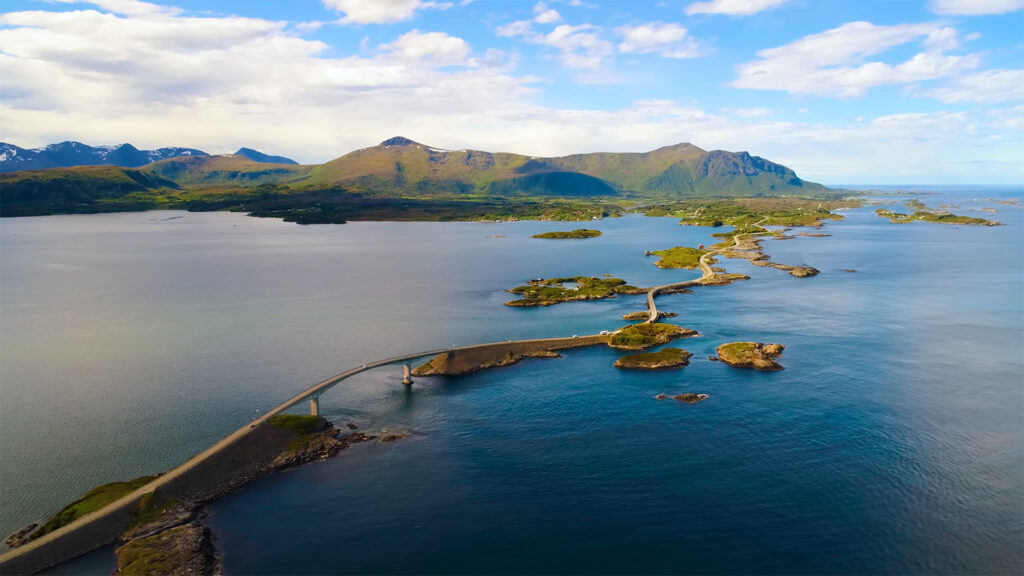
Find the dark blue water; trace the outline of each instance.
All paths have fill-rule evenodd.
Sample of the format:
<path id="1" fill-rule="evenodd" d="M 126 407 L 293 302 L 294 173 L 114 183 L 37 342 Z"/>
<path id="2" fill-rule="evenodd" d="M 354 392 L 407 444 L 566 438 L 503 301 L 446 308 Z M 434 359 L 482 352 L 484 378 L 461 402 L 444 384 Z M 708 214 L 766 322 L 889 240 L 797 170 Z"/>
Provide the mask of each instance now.
<path id="1" fill-rule="evenodd" d="M 766 251 L 782 263 L 815 265 L 823 274 L 807 280 L 727 259 L 728 271 L 749 273 L 753 280 L 660 299 L 658 306 L 681 314 L 674 321 L 703 333 L 678 344 L 696 355 L 683 370 L 638 374 L 614 370 L 615 351 L 594 348 L 456 379 L 420 379 L 408 393 L 395 369 L 380 369 L 346 381 L 321 400 L 327 417 L 358 422 L 364 429 L 409 428 L 418 433 L 399 443 L 359 445 L 332 460 L 263 479 L 210 507 L 228 573 L 1020 573 L 1024 568 L 1024 289 L 1024 243 L 1021 209 L 983 200 L 1024 191 L 967 190 L 926 199 L 930 203 L 957 201 L 964 209 L 995 206 L 1007 227 L 987 228 L 889 224 L 864 207 L 825 229 L 832 237 L 765 242 Z M 119 427 L 149 432 L 124 441 L 115 461 L 99 459 L 52 482 L 63 486 L 123 471 L 173 465 L 294 390 L 367 359 L 454 343 L 591 332 L 621 326 L 620 314 L 643 308 L 642 297 L 565 304 L 541 310 L 508 310 L 502 289 L 534 276 L 613 273 L 642 286 L 693 276 L 689 271 L 658 271 L 642 251 L 708 242 L 708 229 L 679 227 L 670 219 L 626 218 L 595 223 L 606 235 L 589 241 L 532 241 L 527 236 L 559 224 L 369 224 L 304 228 L 222 214 L 188 215 L 174 232 L 149 237 L 152 214 L 87 217 L 71 235 L 82 245 L 85 228 L 106 217 L 110 242 L 136 238 L 124 267 L 145 267 L 138 282 L 163 302 L 126 290 L 158 327 L 119 328 L 98 312 L 91 317 L 133 351 L 151 345 L 150 362 L 97 365 L 121 398 L 95 399 L 81 384 L 64 386 L 50 398 L 25 384 L 14 397 L 21 408 L 78 394 L 77 429 L 93 431 L 107 413 L 130 404 L 151 414 L 146 420 L 128 410 Z M 10 382 L 48 352 L 17 341 L 7 319 L 32 308 L 11 306 L 8 258 L 4 260 L 3 427 L 12 418 Z M 783 372 L 751 373 L 705 360 L 718 344 L 736 339 L 784 343 Z M 31 472 L 53 456 L 31 456 L 32 441 L 14 451 L 5 427 L 3 456 L 24 458 L 24 468 L 4 467 L 4 502 L 35 510 L 46 498 L 7 490 L 8 481 L 45 482 Z M 655 393 L 706 392 L 711 398 L 695 406 L 653 399 Z M 50 231 L 36 243 L 53 243 L 52 219 L 31 219 Z M 89 327 L 68 321 L 72 336 Z M 39 343 L 54 337 L 37 326 Z M 189 258 L 173 256 L 194 242 Z M 4 254 L 12 250 L 4 221 Z M 101 293 L 82 299 L 97 308 Z M 125 273 L 100 259 L 109 274 Z"/>

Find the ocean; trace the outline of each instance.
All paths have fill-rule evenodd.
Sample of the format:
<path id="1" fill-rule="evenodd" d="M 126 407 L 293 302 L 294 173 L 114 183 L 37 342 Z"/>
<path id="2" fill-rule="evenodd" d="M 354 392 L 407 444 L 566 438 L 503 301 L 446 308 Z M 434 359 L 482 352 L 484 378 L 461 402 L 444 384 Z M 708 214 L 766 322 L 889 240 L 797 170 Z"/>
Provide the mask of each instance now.
<path id="1" fill-rule="evenodd" d="M 1024 210 L 1001 200 L 1024 197 L 1024 188 L 923 188 L 928 205 L 957 204 L 961 213 L 1003 220 L 1001 227 L 888 223 L 866 205 L 823 227 L 830 237 L 765 241 L 764 250 L 777 262 L 818 267 L 820 276 L 800 279 L 738 260 L 722 260 L 728 271 L 750 274 L 751 280 L 658 298 L 659 309 L 680 313 L 670 321 L 702 333 L 673 344 L 695 354 L 689 366 L 678 370 L 636 373 L 614 369 L 617 351 L 592 347 L 459 378 L 421 378 L 406 391 L 399 366 L 376 369 L 345 381 L 321 398 L 321 413 L 335 422 L 414 433 L 398 443 L 357 445 L 336 458 L 263 478 L 208 507 L 227 574 L 423 573 L 646 573 L 1022 573 L 1024 567 Z M 620 315 L 645 308 L 643 295 L 525 310 L 506 307 L 507 289 L 537 277 L 611 274 L 643 287 L 697 277 L 696 271 L 658 269 L 644 251 L 711 243 L 710 228 L 678 226 L 676 219 L 631 216 L 588 223 L 605 235 L 587 240 L 531 240 L 534 233 L 579 227 L 573 223 L 360 223 L 308 227 L 227 213 L 151 212 L 7 219 L 0 223 L 0 523 L 4 534 L 49 515 L 94 485 L 170 469 L 297 391 L 335 373 L 382 357 L 478 342 L 594 333 L 623 326 Z M 781 372 L 759 373 L 706 360 L 718 344 L 742 340 L 785 344 Z M 109 573 L 114 567 L 111 547 L 56 569 L 71 574 Z M 692 405 L 653 398 L 683 392 L 707 393 L 708 400 Z"/>

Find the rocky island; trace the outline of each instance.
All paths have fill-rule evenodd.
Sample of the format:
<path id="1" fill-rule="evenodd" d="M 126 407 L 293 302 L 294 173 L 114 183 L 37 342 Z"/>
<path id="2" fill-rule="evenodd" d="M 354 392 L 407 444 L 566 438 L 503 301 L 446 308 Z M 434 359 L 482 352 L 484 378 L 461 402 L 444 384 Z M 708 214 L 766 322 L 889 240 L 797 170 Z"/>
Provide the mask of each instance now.
<path id="1" fill-rule="evenodd" d="M 692 353 L 680 348 L 668 347 L 655 352 L 632 354 L 620 357 L 614 364 L 616 368 L 650 370 L 676 368 L 688 365 Z"/>
<path id="2" fill-rule="evenodd" d="M 670 269 L 696 269 L 700 264 L 700 260 L 703 255 L 708 254 L 709 251 L 698 248 L 686 247 L 676 247 L 666 250 L 648 251 L 647 254 L 660 256 L 659 260 L 654 263 L 656 267 Z M 714 258 L 709 257 L 706 261 L 710 264 L 715 262 Z"/>
<path id="3" fill-rule="evenodd" d="M 580 228 L 572 231 L 555 231 L 533 235 L 532 238 L 545 239 L 577 239 L 598 237 L 602 235 L 602 232 L 598 230 Z"/>
<path id="4" fill-rule="evenodd" d="M 671 324 L 657 323 L 647 323 L 626 326 L 617 331 L 612 335 L 608 344 L 611 348 L 630 350 L 642 350 L 681 338 L 699 336 L 699 332 Z"/>
<path id="5" fill-rule="evenodd" d="M 875 211 L 878 216 L 889 219 L 893 223 L 910 223 L 918 221 L 960 225 L 995 226 L 1001 226 L 1001 222 L 980 218 L 958 215 L 939 210 L 916 210 L 913 214 L 909 214 L 896 212 L 886 209 L 879 208 Z"/>
<path id="6" fill-rule="evenodd" d="M 658 400 L 673 399 L 685 403 L 694 404 L 709 398 L 708 394 L 699 393 L 684 393 L 672 396 L 665 394 L 659 394 L 654 397 Z"/>
<path id="7" fill-rule="evenodd" d="M 752 342 L 734 342 L 720 345 L 716 349 L 719 360 L 732 366 L 743 368 L 751 368 L 762 371 L 776 371 L 784 368 L 774 360 L 780 356 L 785 347 L 780 344 L 767 344 Z"/>
<path id="8" fill-rule="evenodd" d="M 515 287 L 507 291 L 522 296 L 520 300 L 513 300 L 505 303 L 506 306 L 523 307 L 548 306 L 564 302 L 579 300 L 592 300 L 609 298 L 619 294 L 628 295 L 645 293 L 642 289 L 628 284 L 622 279 L 610 277 L 604 278 L 581 276 L 531 280 L 527 285 Z M 566 284 L 575 284 L 575 286 L 566 286 Z"/>

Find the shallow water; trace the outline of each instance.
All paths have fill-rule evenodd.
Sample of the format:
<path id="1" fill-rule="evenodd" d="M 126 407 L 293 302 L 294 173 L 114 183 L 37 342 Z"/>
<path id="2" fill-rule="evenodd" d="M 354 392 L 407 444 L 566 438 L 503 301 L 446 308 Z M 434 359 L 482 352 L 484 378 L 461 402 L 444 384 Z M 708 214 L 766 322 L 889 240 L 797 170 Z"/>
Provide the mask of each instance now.
<path id="1" fill-rule="evenodd" d="M 815 265 L 823 274 L 807 280 L 727 259 L 728 271 L 749 273 L 753 280 L 659 299 L 659 308 L 681 313 L 673 321 L 703 333 L 678 344 L 695 354 L 690 366 L 676 372 L 632 373 L 611 369 L 616 352 L 595 347 L 458 379 L 422 379 L 407 393 L 396 368 L 382 368 L 348 380 L 321 399 L 324 415 L 368 428 L 412 428 L 418 434 L 400 443 L 359 445 L 331 461 L 268 477 L 211 506 L 228 573 L 624 573 L 963 573 L 1021 573 L 1024 530 L 1024 354 L 1024 250 L 1021 209 L 972 199 L 1024 192 L 952 189 L 925 202 L 998 207 L 1002 228 L 888 224 L 864 207 L 824 229 L 833 236 L 765 242 L 766 251 L 782 263 Z M 451 344 L 589 333 L 621 326 L 620 314 L 644 308 L 642 295 L 528 310 L 504 308 L 505 289 L 534 277 L 613 274 L 640 286 L 696 277 L 697 272 L 657 269 L 643 251 L 708 242 L 710 229 L 677 226 L 673 218 L 626 217 L 587 224 L 605 236 L 583 240 L 533 240 L 531 234 L 574 225 L 528 222 L 495 224 L 373 223 L 305 227 L 231 214 L 144 213 L 4 220 L 2 226 L 0 368 L 1 527 L 8 532 L 54 510 L 95 484 L 170 468 L 300 388 L 368 360 Z M 736 339 L 784 343 L 783 372 L 751 373 L 705 361 L 716 345 Z M 704 392 L 711 398 L 695 406 L 652 399 L 659 393 Z"/>

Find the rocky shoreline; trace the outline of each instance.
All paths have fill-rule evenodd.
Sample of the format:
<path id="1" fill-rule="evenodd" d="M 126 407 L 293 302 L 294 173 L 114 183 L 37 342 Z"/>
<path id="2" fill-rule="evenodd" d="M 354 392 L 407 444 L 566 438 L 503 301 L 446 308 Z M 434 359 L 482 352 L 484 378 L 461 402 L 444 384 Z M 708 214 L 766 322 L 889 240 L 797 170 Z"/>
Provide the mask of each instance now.
<path id="1" fill-rule="evenodd" d="M 755 342 L 735 342 L 719 345 L 716 350 L 719 360 L 734 367 L 745 368 L 750 368 L 761 371 L 772 371 L 783 370 L 782 366 L 775 361 L 781 354 L 785 347 L 780 344 L 766 344 Z"/>
<path id="2" fill-rule="evenodd" d="M 613 365 L 617 368 L 645 370 L 653 370 L 677 368 L 687 366 L 693 354 L 681 348 L 666 347 L 656 352 L 631 354 L 618 358 Z"/>
<path id="3" fill-rule="evenodd" d="M 120 545 L 115 551 L 118 566 L 115 575 L 141 574 L 169 574 L 173 575 L 218 574 L 223 572 L 219 555 L 210 529 L 207 523 L 205 505 L 213 499 L 197 502 L 171 503 L 152 520 L 129 527 L 122 536 Z M 309 434 L 296 434 L 290 443 L 264 468 L 253 473 L 220 496 L 239 489 L 246 484 L 262 476 L 330 458 L 352 445 L 377 439 L 378 435 L 352 431 L 359 427 L 351 422 L 347 426 L 351 432 L 344 435 L 328 421 L 319 417 L 321 429 Z M 393 441 L 408 435 L 403 433 L 387 435 L 387 441 Z M 385 441 L 385 436 L 379 436 L 380 441 Z"/>

